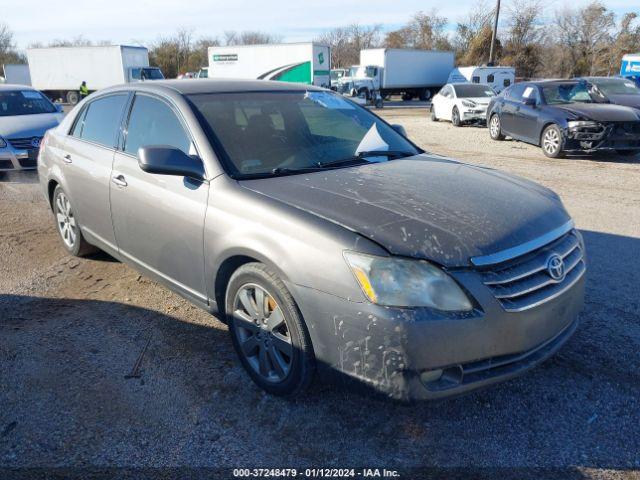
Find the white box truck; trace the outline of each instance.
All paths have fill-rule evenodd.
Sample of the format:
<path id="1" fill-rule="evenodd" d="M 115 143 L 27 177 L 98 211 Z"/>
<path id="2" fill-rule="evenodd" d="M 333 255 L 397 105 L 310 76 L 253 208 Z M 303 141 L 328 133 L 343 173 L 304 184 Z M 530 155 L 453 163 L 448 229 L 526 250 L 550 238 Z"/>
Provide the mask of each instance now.
<path id="1" fill-rule="evenodd" d="M 402 95 L 403 100 L 410 100 L 416 97 L 426 101 L 445 84 L 451 70 L 454 66 L 454 52 L 407 49 L 376 48 L 360 50 L 360 65 L 351 67 L 349 75 L 343 77 L 339 80 L 337 88 L 340 92 L 356 96 L 369 98 L 378 92 L 384 99 L 393 94 Z"/>
<path id="2" fill-rule="evenodd" d="M 509 86 L 515 83 L 515 68 L 509 67 L 468 66 L 466 67 L 459 67 L 452 70 L 447 83 L 463 83 L 467 82 L 488 84 L 498 93 Z"/>
<path id="3" fill-rule="evenodd" d="M 29 66 L 25 64 L 3 64 L 3 71 L 6 84 L 28 85 L 27 86 L 31 85 L 31 80 L 30 75 Z"/>
<path id="4" fill-rule="evenodd" d="M 85 81 L 90 92 L 114 85 L 145 80 L 155 80 L 164 78 L 159 68 L 149 66 L 148 50 L 144 47 L 119 45 L 108 46 L 64 47 L 31 48 L 26 49 L 33 87 L 43 92 L 54 100 L 61 99 L 75 105 L 80 100 L 79 89 L 81 83 Z"/>
<path id="5" fill-rule="evenodd" d="M 310 42 L 305 43 L 270 44 L 216 47 L 209 47 L 208 52 L 209 67 L 208 72 L 208 78 L 260 79 L 302 83 L 329 88 L 330 84 L 330 47 Z"/>

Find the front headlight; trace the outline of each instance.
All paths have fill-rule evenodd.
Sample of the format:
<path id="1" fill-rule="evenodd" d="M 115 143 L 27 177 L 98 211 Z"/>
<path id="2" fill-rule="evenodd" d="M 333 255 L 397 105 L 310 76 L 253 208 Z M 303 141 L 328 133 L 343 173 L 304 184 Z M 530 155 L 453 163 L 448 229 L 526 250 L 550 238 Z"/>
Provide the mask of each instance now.
<path id="1" fill-rule="evenodd" d="M 601 125 L 597 122 L 593 121 L 569 121 L 568 120 L 567 125 L 569 129 L 586 128 L 599 128 L 600 126 Z"/>
<path id="2" fill-rule="evenodd" d="M 469 311 L 473 309 L 471 301 L 454 280 L 441 269 L 425 261 L 386 257 L 381 257 L 352 252 L 345 252 L 345 258 L 367 298 L 375 304 L 386 306 L 409 307 L 428 307 L 443 311 Z"/>
<path id="3" fill-rule="evenodd" d="M 0 138 L 0 148 L 5 148 L 7 146 L 7 142 L 1 137 Z"/>
<path id="4" fill-rule="evenodd" d="M 463 106 L 470 108 L 474 108 L 478 105 L 475 102 L 467 100 L 462 100 L 461 102 Z"/>

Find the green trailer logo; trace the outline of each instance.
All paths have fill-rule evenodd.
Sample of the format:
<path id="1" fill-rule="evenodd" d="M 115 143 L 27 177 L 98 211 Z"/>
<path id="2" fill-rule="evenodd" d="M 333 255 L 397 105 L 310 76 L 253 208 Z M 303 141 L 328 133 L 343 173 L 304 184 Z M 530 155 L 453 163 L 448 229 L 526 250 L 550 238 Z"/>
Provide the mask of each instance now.
<path id="1" fill-rule="evenodd" d="M 213 57 L 213 61 L 216 62 L 224 62 L 237 61 L 238 59 L 238 54 L 214 54 Z"/>
<path id="2" fill-rule="evenodd" d="M 324 62 L 324 56 L 323 52 L 320 52 L 318 55 L 318 60 L 320 64 L 323 64 Z"/>

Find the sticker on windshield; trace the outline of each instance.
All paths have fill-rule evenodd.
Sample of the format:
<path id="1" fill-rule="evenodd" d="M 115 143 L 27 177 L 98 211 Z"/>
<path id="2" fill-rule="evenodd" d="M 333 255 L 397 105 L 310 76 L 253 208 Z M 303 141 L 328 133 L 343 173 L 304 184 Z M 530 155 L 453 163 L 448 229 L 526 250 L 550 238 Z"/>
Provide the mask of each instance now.
<path id="1" fill-rule="evenodd" d="M 305 95 L 305 99 L 308 99 L 326 108 L 331 109 L 340 109 L 349 110 L 354 109 L 354 106 L 340 96 L 333 94 L 325 92 L 311 92 L 307 91 Z"/>
<path id="2" fill-rule="evenodd" d="M 21 91 L 21 95 L 22 94 L 24 98 L 33 99 L 40 99 L 42 98 L 38 91 Z"/>

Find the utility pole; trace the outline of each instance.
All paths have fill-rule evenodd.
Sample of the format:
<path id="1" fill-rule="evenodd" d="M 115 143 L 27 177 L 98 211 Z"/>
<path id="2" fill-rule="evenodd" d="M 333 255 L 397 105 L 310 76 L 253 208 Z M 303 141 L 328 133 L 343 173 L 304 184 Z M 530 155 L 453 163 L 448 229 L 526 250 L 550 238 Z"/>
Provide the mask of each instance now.
<path id="1" fill-rule="evenodd" d="M 488 66 L 493 66 L 494 64 L 495 44 L 497 40 L 497 34 L 498 22 L 500 7 L 500 0 L 497 0 L 496 10 L 495 14 L 494 25 L 492 33 L 491 43 L 490 50 Z"/>

